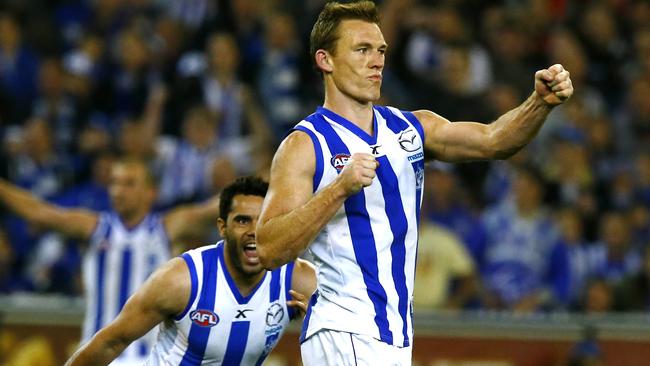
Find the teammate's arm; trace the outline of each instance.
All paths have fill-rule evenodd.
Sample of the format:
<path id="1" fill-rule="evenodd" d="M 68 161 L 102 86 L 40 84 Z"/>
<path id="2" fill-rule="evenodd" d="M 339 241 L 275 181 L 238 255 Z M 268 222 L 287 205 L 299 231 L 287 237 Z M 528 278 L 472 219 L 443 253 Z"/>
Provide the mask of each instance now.
<path id="1" fill-rule="evenodd" d="M 258 255 L 263 266 L 267 269 L 274 269 L 297 258 L 306 248 L 318 233 L 335 214 L 347 197 L 359 191 L 370 184 L 375 176 L 377 163 L 372 155 L 359 153 L 352 155 L 346 166 L 334 181 L 315 195 L 313 195 L 313 178 L 315 171 L 315 154 L 313 144 L 309 136 L 301 131 L 295 131 L 286 138 L 276 152 L 271 169 L 269 187 L 257 226 L 256 234 Z"/>
<path id="2" fill-rule="evenodd" d="M 0 201 L 8 208 L 16 214 L 31 223 L 53 230 L 60 232 L 68 236 L 83 239 L 88 239 L 92 235 L 98 220 L 98 214 L 89 210 L 81 209 L 70 209 L 57 206 L 49 203 L 35 196 L 30 192 L 12 184 L 0 178 Z"/>
<path id="3" fill-rule="evenodd" d="M 191 285 L 189 270 L 186 264 L 182 258 L 174 258 L 155 272 L 127 302 L 121 312 L 112 322 L 95 334 L 91 340 L 74 353 L 64 366 L 99 365 L 107 365 L 121 354 L 124 349 L 132 342 L 143 336 L 158 324 L 172 316 L 179 314 L 184 310 L 189 300 Z"/>
<path id="4" fill-rule="evenodd" d="M 552 108 L 562 103 L 572 95 L 573 89 L 569 74 L 561 65 L 557 64 L 547 69 L 537 71 L 535 75 L 535 90 L 527 100 L 517 107 L 501 116 L 495 121 L 488 125 L 472 122 L 452 122 L 430 111 L 419 111 L 413 112 L 423 126 L 425 134 L 425 147 L 428 157 L 451 162 L 492 159 L 505 159 L 513 155 L 531 141 L 541 127 Z"/>
<path id="5" fill-rule="evenodd" d="M 182 206 L 171 210 L 163 218 L 163 223 L 170 240 L 173 243 L 185 237 L 199 235 L 207 230 L 214 225 L 219 216 L 219 203 L 220 201 L 218 196 L 214 196 L 206 202 L 198 204 Z"/>
<path id="6" fill-rule="evenodd" d="M 294 266 L 290 293 L 292 296 L 292 300 L 287 301 L 287 305 L 295 307 L 303 314 L 307 311 L 307 304 L 309 299 L 316 289 L 317 285 L 316 271 L 313 265 L 308 261 L 301 259 L 297 259 Z"/>

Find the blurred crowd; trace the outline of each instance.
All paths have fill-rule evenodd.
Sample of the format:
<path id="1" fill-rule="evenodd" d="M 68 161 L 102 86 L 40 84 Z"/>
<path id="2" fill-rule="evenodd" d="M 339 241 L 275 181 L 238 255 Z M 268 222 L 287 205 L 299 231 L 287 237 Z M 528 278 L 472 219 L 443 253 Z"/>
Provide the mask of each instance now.
<path id="1" fill-rule="evenodd" d="M 449 165 L 433 161 L 426 172 L 415 294 L 416 308 L 504 309 L 523 312 L 553 310 L 594 312 L 650 310 L 650 2 L 643 0 L 532 0 L 520 1 L 440 0 L 381 0 L 382 30 L 389 45 L 381 103 L 407 110 L 429 109 L 453 121 L 468 120 L 488 123 L 523 101 L 532 92 L 534 71 L 559 62 L 570 71 L 576 93 L 566 104 L 554 110 L 533 143 L 510 160 Z M 324 0 L 4 0 L 0 6 L 0 174 L 7 180 L 61 206 L 111 209 L 107 189 L 111 162 L 123 155 L 148 160 L 159 181 L 158 210 L 207 199 L 238 175 L 256 173 L 267 177 L 274 150 L 291 127 L 322 103 L 322 86 L 308 53 L 309 32 Z M 0 229 L 0 293 L 30 291 L 76 295 L 83 293 L 79 275 L 83 246 L 28 224 L 4 209 Z"/>

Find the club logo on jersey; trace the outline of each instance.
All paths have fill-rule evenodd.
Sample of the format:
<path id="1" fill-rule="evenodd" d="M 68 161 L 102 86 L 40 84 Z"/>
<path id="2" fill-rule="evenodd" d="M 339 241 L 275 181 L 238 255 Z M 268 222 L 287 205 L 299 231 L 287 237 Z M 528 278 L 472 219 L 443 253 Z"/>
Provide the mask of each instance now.
<path id="1" fill-rule="evenodd" d="M 418 138 L 417 140 L 417 135 L 416 131 L 412 128 L 407 128 L 409 129 L 404 130 L 400 133 L 398 137 L 398 141 L 402 149 L 408 152 L 415 152 L 421 148 L 421 144 Z"/>
<path id="2" fill-rule="evenodd" d="M 350 154 L 340 153 L 333 156 L 330 161 L 332 166 L 339 172 L 347 165 L 350 158 Z"/>
<path id="3" fill-rule="evenodd" d="M 209 310 L 202 309 L 198 309 L 190 312 L 190 319 L 197 325 L 203 327 L 212 327 L 216 325 L 219 321 L 219 317 L 213 312 Z"/>
<path id="4" fill-rule="evenodd" d="M 270 327 L 274 327 L 280 324 L 284 317 L 284 310 L 283 306 L 276 302 L 271 304 L 267 311 L 266 318 L 266 324 Z"/>

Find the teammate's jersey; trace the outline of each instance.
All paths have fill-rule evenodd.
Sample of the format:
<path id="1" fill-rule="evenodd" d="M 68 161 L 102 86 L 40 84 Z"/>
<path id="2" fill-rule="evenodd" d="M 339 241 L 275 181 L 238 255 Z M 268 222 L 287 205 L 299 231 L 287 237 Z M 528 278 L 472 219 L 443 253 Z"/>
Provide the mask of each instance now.
<path id="1" fill-rule="evenodd" d="M 82 334 L 83 342 L 88 341 L 95 333 L 113 320 L 118 314 L 128 299 L 141 285 L 156 268 L 170 259 L 170 244 L 160 216 L 156 214 L 150 214 L 136 226 L 132 228 L 125 227 L 118 215 L 113 212 L 104 212 L 100 214 L 97 226 L 90 240 L 89 247 L 84 256 L 83 267 L 83 275 L 86 298 L 86 311 Z M 116 360 L 116 365 L 131 362 L 140 362 L 147 357 L 155 340 L 155 330 L 144 337 L 132 343 Z"/>
<path id="2" fill-rule="evenodd" d="M 412 298 L 417 247 L 417 229 L 424 172 L 423 129 L 413 114 L 388 107 L 374 106 L 373 137 L 346 119 L 322 107 L 297 125 L 294 129 L 306 132 L 312 139 L 316 155 L 316 166 L 313 183 L 315 192 L 320 191 L 334 180 L 352 154 L 360 152 L 373 154 L 379 163 L 376 177 L 370 185 L 348 199 L 309 247 L 318 270 L 318 292 L 312 297 L 301 335 L 301 341 L 323 328 L 369 335 L 387 343 L 402 347 L 410 345 L 412 337 Z"/>
<path id="3" fill-rule="evenodd" d="M 222 241 L 214 245 L 206 246 L 188 251 L 182 255 L 190 271 L 191 283 L 191 292 L 187 308 L 173 320 L 161 324 L 158 339 L 146 365 L 260 365 L 273 348 L 285 330 L 293 314 L 292 309 L 286 306 L 286 302 L 290 297 L 289 292 L 294 263 L 292 262 L 266 274 L 252 292 L 246 296 L 241 295 L 224 263 L 224 245 Z"/>

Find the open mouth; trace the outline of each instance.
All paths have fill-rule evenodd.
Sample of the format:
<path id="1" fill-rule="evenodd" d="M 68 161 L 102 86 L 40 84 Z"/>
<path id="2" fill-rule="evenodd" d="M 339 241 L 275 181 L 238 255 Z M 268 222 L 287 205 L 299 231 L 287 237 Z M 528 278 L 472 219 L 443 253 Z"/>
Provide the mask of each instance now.
<path id="1" fill-rule="evenodd" d="M 244 246 L 244 253 L 248 263 L 251 264 L 255 264 L 259 263 L 259 260 L 257 251 L 256 247 L 256 243 L 250 243 L 245 245 Z"/>

